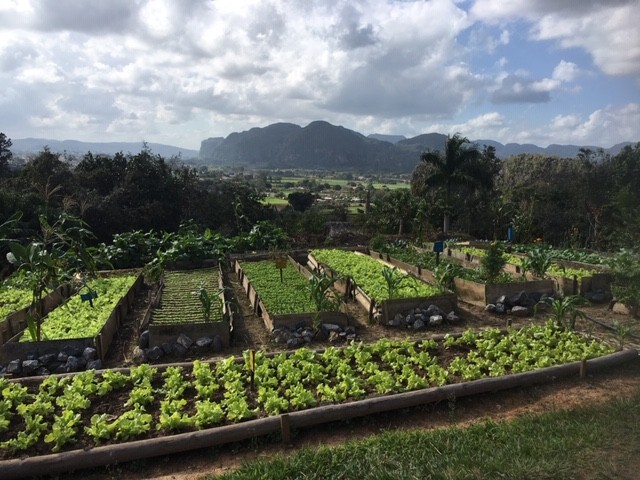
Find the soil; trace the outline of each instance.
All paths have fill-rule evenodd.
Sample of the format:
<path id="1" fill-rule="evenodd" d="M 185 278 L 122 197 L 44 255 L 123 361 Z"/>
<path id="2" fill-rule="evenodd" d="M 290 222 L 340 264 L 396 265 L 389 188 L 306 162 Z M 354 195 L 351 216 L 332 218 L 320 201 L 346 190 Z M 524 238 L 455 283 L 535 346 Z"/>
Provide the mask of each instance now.
<path id="1" fill-rule="evenodd" d="M 278 437 L 270 437 L 153 459 L 95 469 L 82 474 L 82 478 L 95 480 L 130 478 L 192 480 L 208 474 L 219 474 L 238 468 L 242 463 L 259 458 L 269 458 L 277 454 L 287 455 L 305 447 L 336 445 L 389 430 L 414 428 L 427 430 L 454 425 L 465 426 L 488 419 L 507 420 L 529 414 L 603 403 L 615 398 L 630 396 L 640 391 L 640 361 L 610 371 L 588 376 L 584 379 L 573 379 L 555 383 L 476 396 L 436 405 L 432 405 L 325 425 L 296 431 L 290 445 L 283 444 Z M 229 273 L 226 280 L 233 288 L 237 312 L 233 327 L 231 347 L 218 356 L 240 355 L 247 348 L 270 351 L 282 350 L 281 346 L 273 343 L 260 318 L 253 314 L 249 303 L 234 275 Z M 620 342 L 615 336 L 612 326 L 616 320 L 630 327 L 631 331 L 624 339 L 624 346 L 640 349 L 640 336 L 639 321 L 613 314 L 604 305 L 583 308 L 585 314 L 601 323 L 595 323 L 588 319 L 578 319 L 577 329 L 616 345 Z M 137 344 L 138 330 L 151 297 L 149 289 L 137 297 L 135 306 L 115 339 L 106 362 L 107 367 L 131 366 L 132 350 Z M 441 326 L 435 333 L 443 333 L 490 326 L 503 327 L 509 323 L 515 326 L 544 322 L 548 315 L 542 312 L 527 318 L 517 318 L 486 313 L 483 309 L 460 303 L 458 308 L 462 320 L 458 326 Z M 358 339 L 368 343 L 381 338 L 408 338 L 407 331 L 370 324 L 363 309 L 355 303 L 348 305 L 348 314 L 356 329 Z M 619 459 L 626 472 L 637 472 L 640 468 L 640 457 Z M 426 332 L 411 332 L 410 338 L 428 338 L 435 330 Z M 57 477 L 63 479 L 78 478 L 78 472 Z M 311 343 L 310 348 L 321 348 L 329 344 Z"/>

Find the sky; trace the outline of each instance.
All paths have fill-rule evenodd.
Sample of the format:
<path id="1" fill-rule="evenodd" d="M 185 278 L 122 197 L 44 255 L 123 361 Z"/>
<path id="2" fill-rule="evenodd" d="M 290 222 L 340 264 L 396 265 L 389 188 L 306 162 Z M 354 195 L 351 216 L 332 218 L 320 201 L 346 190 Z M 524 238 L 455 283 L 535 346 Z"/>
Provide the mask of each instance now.
<path id="1" fill-rule="evenodd" d="M 147 141 L 198 149 L 202 140 L 279 122 L 289 122 L 304 126 L 317 119 L 368 134 L 374 133 L 411 136 L 433 132 L 515 143 L 593 145 L 607 148 L 622 141 L 640 142 L 640 0 L 127 0 L 0 0 L 0 131 L 14 139 L 30 137 L 98 142 Z"/>

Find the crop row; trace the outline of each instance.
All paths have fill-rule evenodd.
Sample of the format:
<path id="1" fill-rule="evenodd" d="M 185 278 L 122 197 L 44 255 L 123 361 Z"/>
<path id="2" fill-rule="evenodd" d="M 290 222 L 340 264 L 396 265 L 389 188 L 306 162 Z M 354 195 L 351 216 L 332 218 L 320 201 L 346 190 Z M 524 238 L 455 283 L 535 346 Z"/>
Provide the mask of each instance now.
<path id="1" fill-rule="evenodd" d="M 0 290 L 0 321 L 1 321 L 14 312 L 18 311 L 30 305 L 32 300 L 32 292 L 27 289 L 18 288 L 13 286 L 3 284 Z"/>
<path id="2" fill-rule="evenodd" d="M 210 301 L 209 321 L 220 321 L 223 316 L 223 306 L 219 294 L 219 272 L 216 268 L 184 271 L 171 271 L 165 272 L 161 303 L 161 307 L 156 309 L 153 313 L 152 320 L 154 324 L 201 323 L 205 321 L 205 308 L 202 301 Z"/>
<path id="3" fill-rule="evenodd" d="M 214 364 L 195 361 L 190 370 L 171 366 L 160 376 L 155 368 L 145 365 L 131 369 L 130 373 L 89 371 L 70 377 L 49 377 L 38 386 L 29 387 L 0 378 L 0 457 L 6 458 L 49 449 L 55 451 L 80 445 L 113 443 L 181 431 L 199 429 L 328 404 L 360 399 L 372 395 L 400 392 L 526 371 L 578 360 L 597 357 L 610 352 L 610 348 L 571 332 L 560 330 L 549 322 L 502 334 L 497 328 L 480 332 L 468 331 L 458 338 L 450 336 L 439 342 L 429 339 L 417 343 L 384 339 L 372 344 L 353 343 L 342 349 L 331 347 L 320 353 L 302 348 L 290 354 L 282 353 L 270 358 L 260 351 L 255 355 L 253 388 L 250 383 L 251 362 L 249 352 L 244 353 L 244 363 L 235 361 L 232 357 Z"/>
<path id="4" fill-rule="evenodd" d="M 589 277 L 598 272 L 594 269 L 569 267 L 556 263 L 552 263 L 546 271 L 547 275 L 557 277 L 573 278 L 575 276 L 578 280 Z M 480 248 L 464 246 L 459 249 L 463 252 L 480 258 L 486 256 L 486 251 Z M 518 266 L 523 266 L 523 257 L 511 254 L 505 254 L 506 263 Z M 555 253 L 555 250 L 551 251 Z"/>
<path id="5" fill-rule="evenodd" d="M 136 280 L 136 275 L 126 275 L 103 278 L 99 278 L 89 281 L 86 288 L 81 289 L 81 293 L 93 292 L 96 296 L 90 301 L 83 301 L 80 293 L 71 296 L 68 301 L 50 312 L 44 319 L 42 325 L 42 338 L 47 340 L 87 338 L 96 336 L 103 327 L 120 300 L 125 296 Z M 31 341 L 31 337 L 24 333 L 19 341 L 24 342 Z"/>
<path id="6" fill-rule="evenodd" d="M 269 313 L 277 315 L 284 314 L 293 314 L 315 312 L 317 308 L 311 299 L 309 288 L 309 281 L 288 262 L 282 270 L 282 280 L 280 275 L 280 271 L 271 260 L 252 262 L 242 262 L 241 267 L 262 300 Z"/>
<path id="7" fill-rule="evenodd" d="M 327 266 L 342 276 L 351 277 L 360 288 L 372 299 L 378 302 L 389 299 L 389 286 L 383 274 L 383 265 L 373 258 L 352 252 L 335 249 L 319 249 L 310 252 L 317 261 Z M 442 293 L 439 288 L 425 283 L 411 276 L 407 276 L 395 289 L 395 298 L 429 297 Z"/>

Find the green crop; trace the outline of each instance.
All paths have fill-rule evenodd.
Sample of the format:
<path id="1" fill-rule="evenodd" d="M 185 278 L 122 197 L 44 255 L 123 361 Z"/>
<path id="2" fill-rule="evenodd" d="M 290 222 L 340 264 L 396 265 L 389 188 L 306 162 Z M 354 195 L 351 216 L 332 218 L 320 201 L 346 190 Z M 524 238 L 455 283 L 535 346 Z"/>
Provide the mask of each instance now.
<path id="1" fill-rule="evenodd" d="M 49 340 L 60 339 L 91 338 L 98 334 L 119 302 L 128 291 L 136 280 L 134 275 L 101 278 L 90 281 L 87 285 L 90 290 L 97 293 L 97 298 L 92 300 L 93 306 L 88 302 L 82 300 L 80 294 L 73 295 L 66 303 L 58 307 L 48 314 L 43 321 L 42 326 L 43 338 Z M 20 342 L 32 341 L 28 335 L 22 335 Z"/>
<path id="2" fill-rule="evenodd" d="M 383 274 L 383 264 L 370 257 L 352 252 L 335 249 L 321 249 L 310 252 L 316 259 L 341 275 L 351 277 L 355 282 L 369 297 L 378 302 L 389 298 L 389 285 Z M 395 298 L 429 297 L 442 293 L 439 288 L 425 283 L 412 276 L 407 276 L 405 281 L 391 290 Z"/>
<path id="3" fill-rule="evenodd" d="M 12 313 L 28 307 L 31 303 L 32 299 L 32 292 L 27 289 L 18 288 L 7 285 L 3 285 L 0 289 L 0 321 Z"/>
<path id="4" fill-rule="evenodd" d="M 152 323 L 159 324 L 200 323 L 207 321 L 221 321 L 223 317 L 223 307 L 219 292 L 218 280 L 219 270 L 210 268 L 185 271 L 173 271 L 165 272 L 161 304 L 153 313 Z M 204 305 L 208 301 L 209 305 Z"/>
<path id="5" fill-rule="evenodd" d="M 254 262 L 244 262 L 240 265 L 265 305 L 270 314 L 288 314 L 316 312 L 316 305 L 309 295 L 309 281 L 288 262 L 282 272 L 282 282 L 280 278 L 280 270 L 276 268 L 274 261 L 266 260 Z"/>

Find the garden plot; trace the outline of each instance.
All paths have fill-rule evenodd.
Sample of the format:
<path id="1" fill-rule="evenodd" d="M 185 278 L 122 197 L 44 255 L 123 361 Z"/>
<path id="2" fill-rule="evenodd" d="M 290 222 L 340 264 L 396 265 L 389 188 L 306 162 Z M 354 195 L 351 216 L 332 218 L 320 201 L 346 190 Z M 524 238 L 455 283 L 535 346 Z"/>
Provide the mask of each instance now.
<path id="1" fill-rule="evenodd" d="M 305 349 L 272 355 L 246 351 L 243 358 L 229 358 L 213 363 L 197 361 L 158 369 L 145 364 L 128 370 L 89 371 L 66 377 L 54 376 L 34 382 L 11 382 L 0 378 L 0 469 L 10 478 L 51 473 L 51 468 L 70 469 L 158 455 L 229 442 L 278 431 L 288 435 L 288 427 L 295 428 L 443 400 L 555 379 L 588 371 L 599 356 L 608 366 L 637 357 L 637 351 L 628 351 L 613 355 L 610 347 L 572 332 L 558 329 L 552 322 L 505 332 L 494 329 L 414 342 L 382 340 L 370 345 L 353 343 L 343 348 L 330 347 L 321 352 Z"/>
<path id="2" fill-rule="evenodd" d="M 4 286 L 0 291 L 0 346 L 8 341 L 20 332 L 27 328 L 27 320 L 29 307 L 32 301 L 32 293 L 30 290 Z M 41 311 L 46 314 L 62 303 L 71 293 L 71 289 L 69 285 L 63 285 L 43 298 Z"/>
<path id="3" fill-rule="evenodd" d="M 545 295 L 553 295 L 555 290 L 553 280 L 529 280 L 513 278 L 508 274 L 501 275 L 500 282 L 490 283 L 482 281 L 479 271 L 457 266 L 455 270 L 457 274 L 453 280 L 456 294 L 459 300 L 477 306 L 484 307 L 488 304 L 494 304 L 507 301 L 510 307 L 516 306 L 528 308 L 538 301 Z M 410 249 L 396 250 L 391 254 L 371 252 L 372 256 L 381 258 L 392 265 L 410 271 L 426 281 L 435 281 L 433 270 L 436 268 L 435 252 L 420 252 Z M 441 258 L 441 264 L 450 261 L 446 258 Z"/>
<path id="4" fill-rule="evenodd" d="M 553 251 L 554 259 L 545 271 L 545 276 L 549 277 L 554 281 L 557 293 L 564 295 L 583 295 L 595 301 L 601 296 L 600 304 L 610 296 L 611 282 L 612 278 L 606 266 L 574 261 L 555 259 L 555 251 Z M 486 252 L 483 248 L 467 246 L 461 246 L 456 250 L 448 249 L 448 255 L 474 265 L 479 265 Z M 532 275 L 531 271 L 524 271 L 523 264 L 526 254 L 507 254 L 507 262 L 504 268 L 509 274 L 525 276 L 529 280 L 537 281 L 541 279 Z M 565 258 L 570 258 L 569 252 L 559 250 L 558 255 Z M 594 296 L 597 292 L 599 295 Z"/>
<path id="5" fill-rule="evenodd" d="M 412 275 L 404 275 L 384 265 L 379 261 L 363 253 L 336 249 L 320 249 L 311 251 L 308 259 L 310 265 L 315 269 L 328 269 L 344 279 L 342 283 L 342 289 L 347 295 L 351 295 L 368 311 L 370 319 L 376 319 L 386 326 L 398 314 L 403 314 L 412 309 L 431 304 L 435 305 L 445 312 L 455 310 L 457 300 L 455 295 L 440 288 L 430 284 Z"/>
<path id="6" fill-rule="evenodd" d="M 149 344 L 151 348 L 175 341 L 182 335 L 186 335 L 190 339 L 209 338 L 219 344 L 218 348 L 229 347 L 230 331 L 230 324 L 224 287 L 219 267 L 213 268 L 178 271 L 165 271 L 158 295 L 159 307 L 152 311 L 149 327 Z"/>
<path id="7" fill-rule="evenodd" d="M 141 275 L 129 273 L 125 274 L 114 274 L 92 280 L 78 293 L 70 297 L 68 301 L 51 311 L 42 321 L 42 340 L 38 342 L 33 339 L 28 331 L 24 330 L 0 347 L 0 362 L 24 362 L 27 357 L 48 358 L 64 350 L 69 351 L 69 356 L 80 357 L 84 349 L 88 347 L 95 348 L 98 357 L 103 360 L 123 318 L 132 304 L 136 291 L 142 283 Z M 55 365 L 59 368 L 65 369 L 64 365 Z"/>
<path id="8" fill-rule="evenodd" d="M 256 314 L 261 315 L 268 331 L 284 328 L 291 329 L 299 325 L 310 327 L 315 325 L 330 324 L 345 328 L 348 324 L 348 317 L 340 311 L 341 305 L 338 301 L 325 303 L 326 309 L 318 304 L 312 299 L 310 279 L 313 275 L 290 256 L 279 259 L 277 265 L 274 259 L 258 259 L 251 262 L 251 258 L 235 259 L 234 269 L 251 304 Z"/>

